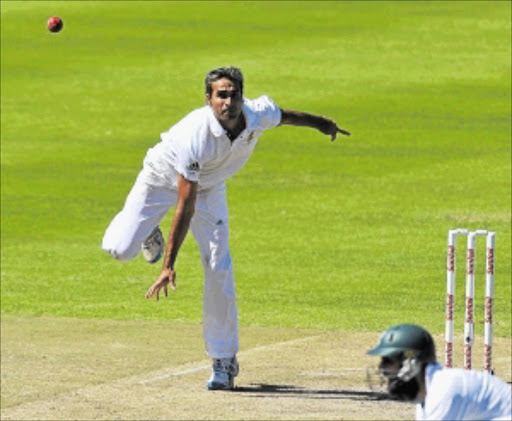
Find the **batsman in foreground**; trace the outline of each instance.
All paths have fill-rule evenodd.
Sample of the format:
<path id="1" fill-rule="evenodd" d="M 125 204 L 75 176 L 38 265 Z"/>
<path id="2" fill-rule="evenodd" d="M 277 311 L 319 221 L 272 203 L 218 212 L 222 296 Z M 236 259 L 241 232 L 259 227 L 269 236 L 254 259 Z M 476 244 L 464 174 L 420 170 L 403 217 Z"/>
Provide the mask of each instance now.
<path id="1" fill-rule="evenodd" d="M 154 263 L 164 256 L 161 274 L 146 294 L 146 298 L 155 297 L 158 301 L 161 289 L 167 297 L 168 287 L 175 290 L 177 275 L 175 269 L 178 252 L 190 228 L 199 246 L 205 277 L 203 301 L 203 329 L 206 351 L 213 362 L 213 373 L 207 385 L 208 389 L 232 389 L 239 370 L 236 355 L 239 348 L 238 316 L 232 263 L 228 243 L 229 223 L 225 180 L 234 175 L 248 161 L 259 138 L 265 130 L 281 125 L 290 125 L 311 127 L 330 137 L 333 142 L 339 133 L 348 136 L 348 132 L 339 128 L 335 122 L 327 118 L 297 111 L 281 109 L 267 95 L 251 100 L 243 97 L 243 75 L 238 68 L 230 67 L 211 70 L 205 77 L 205 106 L 191 112 L 169 130 L 161 134 L 161 141 L 148 151 L 141 170 L 123 208 L 114 218 L 104 234 L 102 248 L 117 260 L 129 260 L 136 257 L 142 249 L 146 261 Z M 171 206 L 175 208 L 166 246 L 159 224 Z"/>
<path id="2" fill-rule="evenodd" d="M 399 400 L 417 403 L 416 420 L 512 420 L 512 387 L 500 379 L 488 373 L 452 368 L 444 368 L 437 362 L 434 342 L 429 332 L 419 326 L 411 324 L 400 324 L 390 328 L 381 335 L 378 345 L 366 353 L 380 356 L 379 372 L 387 381 L 389 394 Z"/>

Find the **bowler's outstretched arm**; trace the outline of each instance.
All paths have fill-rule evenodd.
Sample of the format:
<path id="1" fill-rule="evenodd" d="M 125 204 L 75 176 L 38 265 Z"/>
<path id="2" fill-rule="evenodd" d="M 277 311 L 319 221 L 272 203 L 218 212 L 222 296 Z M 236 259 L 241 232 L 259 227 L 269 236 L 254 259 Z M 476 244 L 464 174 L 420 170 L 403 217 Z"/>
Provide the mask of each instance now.
<path id="1" fill-rule="evenodd" d="M 346 136 L 350 136 L 349 132 L 338 127 L 334 121 L 326 117 L 313 115 L 305 112 L 283 109 L 281 109 L 281 121 L 278 125 L 283 125 L 304 126 L 314 128 L 327 135 L 331 135 L 331 141 L 335 140 L 338 133 L 340 133 Z"/>

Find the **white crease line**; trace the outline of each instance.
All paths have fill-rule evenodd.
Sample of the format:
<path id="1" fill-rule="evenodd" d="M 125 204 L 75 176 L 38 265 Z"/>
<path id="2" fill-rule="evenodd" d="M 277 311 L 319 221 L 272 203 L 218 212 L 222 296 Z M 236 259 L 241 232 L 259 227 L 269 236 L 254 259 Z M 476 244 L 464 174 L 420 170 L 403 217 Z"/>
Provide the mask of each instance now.
<path id="1" fill-rule="evenodd" d="M 159 376 L 149 379 L 138 382 L 138 384 L 147 384 L 156 381 L 169 378 L 175 376 L 179 376 L 199 371 L 212 367 L 209 363 L 208 365 L 204 365 L 180 371 L 170 373 L 166 375 L 163 375 Z"/>
<path id="2" fill-rule="evenodd" d="M 342 372 L 349 371 L 347 372 L 355 371 L 353 372 L 360 371 L 366 371 L 366 368 L 341 368 L 331 372 L 331 371 L 326 370 L 328 371 L 321 372 L 319 371 L 318 373 L 334 374 L 337 372 Z"/>
<path id="3" fill-rule="evenodd" d="M 253 348 L 247 349 L 247 350 L 240 353 L 239 354 L 243 355 L 248 354 L 252 352 L 268 349 L 275 347 L 278 347 L 282 345 L 286 345 L 304 342 L 325 334 L 324 332 L 316 334 L 309 336 L 303 337 L 281 342 L 272 343 L 264 345 L 257 346 Z"/>
<path id="4" fill-rule="evenodd" d="M 140 381 L 137 383 L 142 385 L 154 382 L 160 380 L 192 373 L 200 371 L 211 367 L 211 364 L 193 367 L 188 369 L 170 373 L 165 375 L 161 375 L 156 377 Z M 238 354 L 240 357 L 240 354 L 244 355 L 253 351 L 257 351 L 270 348 L 277 346 L 288 344 L 303 342 L 321 335 L 324 333 L 314 335 L 291 340 L 263 345 L 252 348 Z"/>

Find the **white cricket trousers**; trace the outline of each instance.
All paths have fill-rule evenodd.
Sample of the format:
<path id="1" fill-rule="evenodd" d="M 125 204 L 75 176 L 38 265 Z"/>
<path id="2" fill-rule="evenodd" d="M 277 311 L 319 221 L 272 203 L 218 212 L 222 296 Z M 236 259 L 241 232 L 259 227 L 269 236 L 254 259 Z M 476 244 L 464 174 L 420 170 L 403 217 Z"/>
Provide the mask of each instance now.
<path id="1" fill-rule="evenodd" d="M 232 358 L 239 349 L 238 326 L 238 312 L 236 303 L 235 284 L 228 242 L 228 215 L 225 182 L 208 190 L 198 190 L 196 205 L 190 228 L 199 246 L 205 278 L 203 301 L 203 330 L 206 352 L 212 358 Z M 177 202 L 176 180 L 170 181 L 155 174 L 150 167 L 145 166 L 139 174 L 135 183 L 126 200 L 124 207 L 115 217 L 107 229 L 103 238 L 102 248 L 118 260 L 125 261 L 135 258 L 141 250 L 142 243 L 161 221 L 171 207 L 175 206 Z"/>

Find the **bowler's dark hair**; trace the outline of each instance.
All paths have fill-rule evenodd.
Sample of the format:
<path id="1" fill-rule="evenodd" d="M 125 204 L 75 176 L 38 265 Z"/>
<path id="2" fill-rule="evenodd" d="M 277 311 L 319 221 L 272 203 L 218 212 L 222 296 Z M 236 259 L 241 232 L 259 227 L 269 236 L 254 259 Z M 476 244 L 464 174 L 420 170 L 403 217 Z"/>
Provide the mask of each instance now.
<path id="1" fill-rule="evenodd" d="M 243 75 L 240 69 L 236 67 L 230 66 L 232 67 L 227 67 L 215 69 L 208 72 L 205 78 L 205 93 L 211 96 L 212 90 L 212 83 L 223 78 L 226 78 L 232 81 L 239 88 L 241 93 L 243 94 Z"/>

